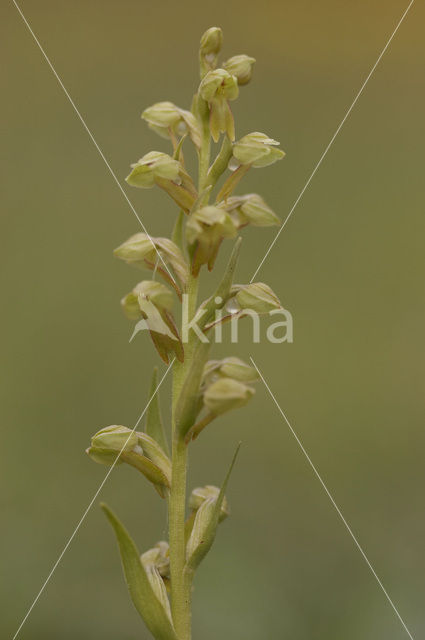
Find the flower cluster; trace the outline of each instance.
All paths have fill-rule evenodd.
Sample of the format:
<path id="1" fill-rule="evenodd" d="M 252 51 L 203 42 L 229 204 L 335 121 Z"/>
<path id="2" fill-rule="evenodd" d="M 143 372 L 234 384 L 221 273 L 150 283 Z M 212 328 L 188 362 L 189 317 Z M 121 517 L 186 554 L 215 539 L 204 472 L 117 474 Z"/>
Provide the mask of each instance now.
<path id="1" fill-rule="evenodd" d="M 151 273 L 152 278 L 131 284 L 121 303 L 124 314 L 139 327 L 147 329 L 162 360 L 173 367 L 172 422 L 169 437 L 161 415 L 156 369 L 152 378 L 144 430 L 114 425 L 103 428 L 92 437 L 87 453 L 96 462 L 110 466 L 127 464 L 143 474 L 167 503 L 170 540 L 159 542 L 142 554 L 118 518 L 106 505 L 102 507 L 116 534 L 129 591 L 135 605 L 153 637 L 159 640 L 190 640 L 190 606 L 194 573 L 212 545 L 219 525 L 230 513 L 225 492 L 236 454 L 221 488 L 210 485 L 194 489 L 186 505 L 187 450 L 191 443 L 217 418 L 247 404 L 254 395 L 257 370 L 239 358 L 209 359 L 210 342 L 203 339 L 214 324 L 236 316 L 241 318 L 251 313 L 264 314 L 281 309 L 279 299 L 265 283 L 235 284 L 233 280 L 240 248 L 239 232 L 247 226 L 268 227 L 280 224 L 279 217 L 258 193 L 236 194 L 235 190 L 250 169 L 269 166 L 284 157 L 278 142 L 263 133 L 254 131 L 236 139 L 234 116 L 230 106 L 252 77 L 255 59 L 245 54 L 236 55 L 218 64 L 223 40 L 222 30 L 214 26 L 203 34 L 199 48 L 200 84 L 189 109 L 182 108 L 170 101 L 157 102 L 143 111 L 142 118 L 151 130 L 172 145 L 167 151 L 149 151 L 133 164 L 126 180 L 129 185 L 144 189 L 159 187 L 173 200 L 178 210 L 171 238 L 153 237 L 141 232 L 134 234 L 113 251 L 116 257 L 128 264 Z M 199 278 L 204 264 L 211 272 L 224 239 L 235 240 L 230 259 L 215 291 L 200 304 L 197 298 Z M 198 176 L 194 180 L 186 168 L 183 150 L 185 144 L 192 144 L 198 158 Z M 187 298 L 189 307 L 180 314 L 174 308 Z M 201 334 L 187 330 L 198 318 Z M 222 312 L 218 320 L 213 313 L 218 309 Z"/>

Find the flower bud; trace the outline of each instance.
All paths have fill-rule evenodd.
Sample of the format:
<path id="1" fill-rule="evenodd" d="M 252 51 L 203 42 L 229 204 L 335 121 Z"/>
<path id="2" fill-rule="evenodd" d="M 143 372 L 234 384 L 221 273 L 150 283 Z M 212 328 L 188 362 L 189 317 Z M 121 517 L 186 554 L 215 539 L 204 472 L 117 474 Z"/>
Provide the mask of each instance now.
<path id="1" fill-rule="evenodd" d="M 121 300 L 121 305 L 126 316 L 132 320 L 139 320 L 142 316 L 142 312 L 139 299 L 146 300 L 150 300 L 155 307 L 160 310 L 166 310 L 171 311 L 173 304 L 173 295 L 170 289 L 161 283 L 154 281 L 142 281 L 135 286 L 134 289 Z"/>
<path id="2" fill-rule="evenodd" d="M 102 429 L 93 436 L 91 440 L 91 446 L 87 451 L 88 455 L 95 461 L 108 466 L 112 465 L 121 451 L 130 451 L 138 446 L 138 438 L 136 434 L 126 427 L 122 426 L 111 425 Z M 120 459 L 116 464 L 120 464 L 124 461 Z"/>
<path id="3" fill-rule="evenodd" d="M 201 143 L 201 133 L 199 125 L 193 114 L 189 111 L 180 108 L 171 102 L 165 101 L 154 104 L 143 111 L 141 117 L 148 122 L 148 126 L 162 137 L 168 139 L 171 137 L 171 133 L 178 136 L 182 136 L 188 133 L 195 145 L 199 148 Z"/>
<path id="4" fill-rule="evenodd" d="M 220 205 L 229 212 L 236 227 L 240 228 L 248 224 L 252 224 L 253 226 L 266 227 L 280 224 L 279 218 L 258 194 L 248 194 L 244 196 L 236 196 L 230 197 Z"/>
<path id="5" fill-rule="evenodd" d="M 229 73 L 237 78 L 238 84 L 240 86 L 247 84 L 251 80 L 252 74 L 252 70 L 253 66 L 256 61 L 255 59 L 243 54 L 234 56 L 229 59 L 223 64 L 223 68 L 229 72 Z"/>
<path id="6" fill-rule="evenodd" d="M 258 379 L 258 373 L 256 369 L 240 359 L 236 357 L 228 357 L 220 361 L 219 372 L 222 376 L 234 379 L 241 382 L 252 382 Z"/>
<path id="7" fill-rule="evenodd" d="M 215 142 L 217 142 L 221 133 L 226 133 L 230 140 L 234 140 L 235 136 L 233 116 L 228 101 L 237 99 L 239 92 L 237 78 L 223 69 L 216 69 L 207 73 L 201 82 L 199 92 L 202 98 L 208 103 L 210 110 L 210 126 L 211 134 Z"/>
<path id="8" fill-rule="evenodd" d="M 145 433 L 140 433 L 123 426 L 113 425 L 100 430 L 91 438 L 91 446 L 85 451 L 95 462 L 109 466 L 126 463 L 143 473 L 155 486 L 161 496 L 165 498 L 165 489 L 171 487 L 171 462 L 156 441 Z"/>
<path id="9" fill-rule="evenodd" d="M 181 118 L 178 107 L 174 103 L 167 101 L 156 103 L 150 107 L 146 108 L 143 112 L 141 117 L 148 122 L 148 124 L 153 126 L 159 129 L 163 129 L 167 130 L 174 127 Z M 165 131 L 165 137 L 169 137 Z"/>
<path id="10" fill-rule="evenodd" d="M 232 378 L 241 382 L 249 383 L 258 380 L 258 374 L 256 369 L 237 357 L 228 357 L 221 360 L 212 360 L 207 362 L 203 370 L 202 385 L 206 387 L 215 381 L 222 377 L 228 378 Z"/>
<path id="11" fill-rule="evenodd" d="M 223 40 L 223 33 L 220 27 L 211 27 L 202 35 L 200 43 L 200 53 L 204 56 L 217 55 L 220 51 L 222 46 Z"/>
<path id="12" fill-rule="evenodd" d="M 154 281 L 142 281 L 135 286 L 132 293 L 139 299 L 139 297 L 150 300 L 159 309 L 171 311 L 173 306 L 173 295 L 171 290 L 161 283 Z"/>
<path id="13" fill-rule="evenodd" d="M 202 77 L 210 70 L 215 69 L 223 41 L 223 34 L 221 29 L 217 27 L 211 27 L 201 37 L 199 54 L 200 58 L 201 76 Z"/>
<path id="14" fill-rule="evenodd" d="M 192 492 L 189 499 L 189 508 L 196 512 L 206 500 L 217 500 L 220 492 L 219 488 L 211 485 L 207 485 L 203 487 L 195 488 Z M 224 496 L 220 511 L 219 522 L 221 522 L 230 515 L 230 511 L 227 499 Z"/>
<path id="15" fill-rule="evenodd" d="M 237 302 L 242 310 L 249 309 L 261 314 L 282 308 L 280 301 L 270 287 L 262 282 L 245 285 L 237 285 L 234 289 L 238 289 L 235 297 Z"/>
<path id="16" fill-rule="evenodd" d="M 142 316 L 141 311 L 139 304 L 137 295 L 135 295 L 132 291 L 125 296 L 120 300 L 121 307 L 124 313 L 129 320 L 140 320 Z"/>
<path id="17" fill-rule="evenodd" d="M 158 545 L 166 545 L 168 549 L 168 544 L 164 542 L 156 544 L 155 547 L 147 551 L 141 555 L 140 559 L 152 588 L 155 595 L 163 607 L 166 614 L 170 621 L 172 621 L 170 605 L 164 580 L 161 574 L 160 567 L 163 566 L 164 559 L 163 554 L 163 547 Z"/>
<path id="18" fill-rule="evenodd" d="M 153 270 L 157 270 L 167 281 L 171 281 L 169 275 L 165 269 L 162 261 L 171 266 L 182 285 L 186 283 L 188 276 L 188 270 L 186 261 L 179 247 L 170 240 L 166 238 L 151 238 L 146 234 L 141 232 L 132 236 L 114 251 L 114 255 L 128 263 L 136 266 Z"/>
<path id="19" fill-rule="evenodd" d="M 143 156 L 138 162 L 131 165 L 132 171 L 126 179 L 129 185 L 144 188 L 149 188 L 153 187 L 157 178 L 162 178 L 167 180 L 176 181 L 179 177 L 181 166 L 179 162 L 167 154 L 161 152 L 153 151 Z"/>
<path id="20" fill-rule="evenodd" d="M 244 406 L 250 399 L 255 392 L 254 389 L 236 380 L 229 378 L 220 378 L 207 387 L 203 395 L 204 404 L 209 411 L 215 416 L 220 415 L 230 410 Z"/>
<path id="21" fill-rule="evenodd" d="M 233 155 L 240 164 L 244 165 L 249 164 L 256 168 L 263 167 L 270 165 L 284 157 L 285 153 L 281 150 L 274 147 L 280 143 L 259 132 L 254 132 L 245 136 L 235 143 L 233 149 Z"/>
<path id="22" fill-rule="evenodd" d="M 186 234 L 189 245 L 193 245 L 193 262 L 192 267 L 194 275 L 198 274 L 200 267 L 204 264 L 208 264 L 209 271 L 213 268 L 215 260 L 220 244 L 224 238 L 236 237 L 236 229 L 229 215 L 224 209 L 213 206 L 207 206 L 197 210 L 191 215 L 186 226 Z"/>

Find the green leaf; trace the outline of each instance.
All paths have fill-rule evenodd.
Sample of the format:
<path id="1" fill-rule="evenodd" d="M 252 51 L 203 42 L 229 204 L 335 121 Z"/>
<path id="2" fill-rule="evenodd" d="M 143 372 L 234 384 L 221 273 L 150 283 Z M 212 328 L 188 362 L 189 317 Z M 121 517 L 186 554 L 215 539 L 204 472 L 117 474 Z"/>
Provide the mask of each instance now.
<path id="1" fill-rule="evenodd" d="M 219 192 L 216 199 L 217 203 L 228 198 L 232 193 L 242 178 L 247 173 L 251 166 L 250 164 L 246 164 L 238 167 L 229 177 L 225 182 Z"/>
<path id="2" fill-rule="evenodd" d="M 193 526 L 187 545 L 187 554 L 186 571 L 194 571 L 209 551 L 214 541 L 220 517 L 221 509 L 229 479 L 235 463 L 241 444 L 240 442 L 237 447 L 219 494 L 216 499 L 206 500 L 197 512 Z"/>
<path id="3" fill-rule="evenodd" d="M 116 536 L 121 556 L 123 569 L 129 591 L 134 605 L 154 637 L 158 640 L 178 640 L 172 622 L 165 611 L 164 607 L 155 594 L 145 570 L 141 562 L 139 552 L 134 542 L 125 528 L 117 517 L 103 502 L 101 507 L 113 528 Z"/>
<path id="4" fill-rule="evenodd" d="M 167 192 L 170 197 L 175 201 L 177 205 L 187 213 L 191 210 L 195 200 L 194 196 L 185 186 L 177 184 L 171 180 L 163 179 L 165 178 L 158 177 L 155 181 L 158 186 Z"/>
<path id="5" fill-rule="evenodd" d="M 200 327 L 205 327 L 208 323 L 214 319 L 215 310 L 222 308 L 225 304 L 230 294 L 234 276 L 240 253 L 242 238 L 238 237 L 234 245 L 223 276 L 213 296 L 206 301 L 201 307 L 205 310 L 201 320 L 198 323 Z M 216 299 L 221 299 L 221 302 L 216 302 Z"/>
<path id="6" fill-rule="evenodd" d="M 159 400 L 158 381 L 158 370 L 156 366 L 153 371 L 149 396 L 149 402 L 146 419 L 145 432 L 155 440 L 161 446 L 165 453 L 169 454 L 169 448 L 168 444 L 162 419 Z"/>
<path id="7" fill-rule="evenodd" d="M 202 407 L 202 401 L 199 395 L 199 386 L 202 375 L 203 369 L 207 360 L 210 347 L 210 342 L 203 343 L 199 342 L 196 347 L 193 354 L 190 368 L 187 374 L 176 404 L 175 418 L 177 430 L 182 438 L 186 435 L 189 430 L 193 425 L 197 415 Z"/>
<path id="8" fill-rule="evenodd" d="M 219 153 L 216 157 L 213 163 L 208 172 L 207 180 L 208 180 L 207 184 L 213 186 L 215 185 L 221 176 L 225 171 L 228 167 L 228 164 L 232 156 L 233 148 L 231 143 L 228 137 L 224 136 L 221 149 Z"/>

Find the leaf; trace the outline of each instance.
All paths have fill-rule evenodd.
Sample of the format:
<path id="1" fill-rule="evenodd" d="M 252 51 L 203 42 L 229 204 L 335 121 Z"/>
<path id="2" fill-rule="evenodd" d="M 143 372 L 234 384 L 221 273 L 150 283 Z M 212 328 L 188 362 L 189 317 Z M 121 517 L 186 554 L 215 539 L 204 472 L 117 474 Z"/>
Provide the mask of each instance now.
<path id="1" fill-rule="evenodd" d="M 185 213 L 189 213 L 192 207 L 195 200 L 194 196 L 185 186 L 177 184 L 173 181 L 158 177 L 156 180 L 156 184 L 161 188 L 167 192 L 170 197 L 174 200 L 179 207 L 185 211 Z"/>
<path id="2" fill-rule="evenodd" d="M 150 631 L 157 640 L 178 640 L 173 625 L 162 604 L 158 599 L 153 590 L 145 570 L 141 562 L 139 552 L 134 542 L 123 525 L 113 512 L 102 502 L 101 507 L 113 528 L 116 536 L 120 552 L 123 569 L 127 584 L 133 603 Z"/>
<path id="3" fill-rule="evenodd" d="M 209 342 L 204 343 L 199 342 L 194 351 L 191 364 L 177 401 L 175 415 L 176 427 L 181 437 L 184 437 L 193 425 L 197 415 L 200 410 L 199 395 L 199 386 L 204 366 L 207 360 L 210 346 Z"/>
<path id="4" fill-rule="evenodd" d="M 121 460 L 132 466 L 142 473 L 154 486 L 162 498 L 166 498 L 166 489 L 170 489 L 170 479 L 161 468 L 147 457 L 131 451 L 127 452 L 124 451 L 120 457 Z"/>
<path id="5" fill-rule="evenodd" d="M 217 183 L 218 180 L 227 168 L 232 155 L 233 148 L 231 143 L 228 137 L 224 136 L 221 149 L 214 161 L 208 172 L 207 180 L 207 184 L 213 186 Z"/>
<path id="6" fill-rule="evenodd" d="M 251 166 L 249 163 L 244 165 L 240 165 L 229 177 L 225 182 L 219 192 L 216 199 L 217 203 L 228 198 L 232 193 L 242 178 L 247 173 Z"/>
<path id="7" fill-rule="evenodd" d="M 155 440 L 169 456 L 169 448 L 166 436 L 161 414 L 159 398 L 158 383 L 158 370 L 156 366 L 153 371 L 149 396 L 149 402 L 147 412 L 145 428 L 145 432 Z"/>
<path id="8" fill-rule="evenodd" d="M 236 450 L 217 499 L 206 500 L 202 506 L 198 509 L 190 536 L 187 545 L 187 555 L 186 570 L 193 571 L 197 568 L 212 546 L 215 538 L 220 516 L 221 509 L 229 479 L 238 455 L 241 444 L 240 442 Z"/>
<path id="9" fill-rule="evenodd" d="M 223 307 L 229 297 L 233 281 L 234 275 L 238 261 L 241 247 L 242 238 L 239 236 L 234 245 L 223 276 L 213 296 L 210 298 L 200 307 L 204 309 L 202 320 L 198 323 L 200 327 L 205 327 L 210 321 L 214 320 L 215 311 Z M 216 303 L 215 300 L 221 298 L 221 302 Z"/>

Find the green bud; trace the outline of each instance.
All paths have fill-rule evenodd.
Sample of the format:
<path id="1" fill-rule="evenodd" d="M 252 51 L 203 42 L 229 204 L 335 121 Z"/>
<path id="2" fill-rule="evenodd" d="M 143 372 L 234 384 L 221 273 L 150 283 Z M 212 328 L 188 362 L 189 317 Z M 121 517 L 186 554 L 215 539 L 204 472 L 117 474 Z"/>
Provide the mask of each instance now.
<path id="1" fill-rule="evenodd" d="M 195 145 L 199 148 L 201 143 L 201 133 L 199 125 L 193 114 L 189 111 L 180 108 L 171 102 L 165 101 L 153 105 L 149 107 L 143 112 L 141 117 L 146 120 L 150 128 L 164 138 L 168 139 L 171 137 L 171 133 L 178 136 L 182 136 L 188 133 Z"/>
<path id="2" fill-rule="evenodd" d="M 210 70 L 214 70 L 217 65 L 218 58 L 223 42 L 223 34 L 221 29 L 217 27 L 212 27 L 205 32 L 201 37 L 199 54 L 200 60 L 201 78 Z"/>
<path id="3" fill-rule="evenodd" d="M 127 263 L 135 266 L 157 271 L 168 281 L 172 284 L 172 282 L 162 263 L 162 260 L 171 267 L 182 285 L 186 283 L 188 276 L 188 269 L 186 261 L 181 251 L 177 245 L 167 238 L 151 238 L 146 234 L 141 232 L 132 236 L 114 251 L 114 255 Z M 158 252 L 162 259 L 159 259 Z"/>
<path id="4" fill-rule="evenodd" d="M 246 55 L 242 54 L 234 56 L 229 59 L 223 64 L 223 68 L 229 72 L 229 73 L 237 78 L 238 84 L 240 86 L 247 84 L 251 80 L 252 74 L 252 70 L 253 66 L 256 61 L 255 59 Z"/>
<path id="5" fill-rule="evenodd" d="M 228 357 L 220 361 L 219 372 L 222 376 L 234 379 L 241 382 L 252 382 L 258 379 L 258 373 L 256 369 L 237 357 Z"/>
<path id="6" fill-rule="evenodd" d="M 143 188 L 150 188 L 154 186 L 156 179 L 161 178 L 166 180 L 177 181 L 179 177 L 181 166 L 179 162 L 167 154 L 161 152 L 153 151 L 143 156 L 138 162 L 131 165 L 132 171 L 125 180 L 132 186 Z"/>
<path id="7" fill-rule="evenodd" d="M 167 101 L 156 103 L 144 110 L 141 117 L 148 122 L 149 125 L 153 125 L 158 128 L 165 129 L 173 128 L 178 123 L 181 118 L 178 107 L 174 103 Z"/>
<path id="8" fill-rule="evenodd" d="M 269 286 L 260 282 L 246 285 L 236 285 L 234 289 L 238 289 L 235 298 L 241 309 L 249 309 L 258 313 L 267 313 L 276 309 L 281 309 L 282 307 L 278 298 Z"/>
<path id="9" fill-rule="evenodd" d="M 248 224 L 252 224 L 253 226 L 266 227 L 280 224 L 279 218 L 258 194 L 248 194 L 244 196 L 236 196 L 230 197 L 220 205 L 228 211 L 232 218 L 236 227 L 240 228 Z"/>
<path id="10" fill-rule="evenodd" d="M 138 300 L 138 296 L 131 292 L 125 296 L 120 300 L 121 307 L 124 313 L 129 320 L 134 320 L 136 321 L 141 319 L 142 315 Z"/>
<path id="11" fill-rule="evenodd" d="M 249 164 L 256 168 L 263 167 L 270 165 L 284 157 L 285 153 L 282 150 L 274 148 L 280 143 L 259 132 L 254 132 L 245 136 L 234 144 L 233 155 L 238 162 L 243 165 Z"/>
<path id="12" fill-rule="evenodd" d="M 236 236 L 236 229 L 229 214 L 223 209 L 215 206 L 207 206 L 197 210 L 191 215 L 186 226 L 186 234 L 189 245 L 192 245 L 193 253 L 193 272 L 196 276 L 202 264 L 208 264 L 209 271 L 213 268 L 215 260 L 220 244 L 224 238 L 231 238 Z"/>
<path id="13" fill-rule="evenodd" d="M 171 290 L 161 283 L 154 281 L 142 281 L 135 286 L 132 293 L 139 298 L 141 297 L 144 299 L 151 300 L 152 302 L 157 308 L 171 311 L 173 306 L 173 295 Z"/>
<path id="14" fill-rule="evenodd" d="M 144 233 L 138 233 L 133 235 L 126 241 L 116 249 L 114 251 L 114 255 L 128 263 L 135 263 L 137 264 L 143 261 L 148 257 L 152 260 L 155 260 L 156 251 L 155 248 L 155 239 L 150 237 Z"/>
<path id="15" fill-rule="evenodd" d="M 258 374 L 256 369 L 237 357 L 228 357 L 221 360 L 212 360 L 207 362 L 204 368 L 202 382 L 205 387 L 222 377 L 228 378 L 232 378 L 241 382 L 249 383 L 258 380 Z"/>
<path id="16" fill-rule="evenodd" d="M 203 395 L 204 404 L 209 411 L 214 415 L 220 415 L 230 410 L 244 406 L 248 402 L 255 392 L 254 389 L 236 380 L 229 378 L 220 378 L 207 387 Z"/>
<path id="17" fill-rule="evenodd" d="M 91 447 L 85 451 L 95 462 L 109 466 L 126 463 L 143 473 L 155 486 L 162 497 L 166 495 L 165 490 L 171 487 L 171 463 L 168 457 L 155 440 L 146 434 L 135 431 L 120 425 L 113 425 L 100 430 L 91 438 Z"/>
<path id="18" fill-rule="evenodd" d="M 159 543 L 153 548 L 147 551 L 141 555 L 140 559 L 145 571 L 153 591 L 160 603 L 161 603 L 166 614 L 172 624 L 172 621 L 170 605 L 164 580 L 161 574 L 160 569 L 164 562 L 163 552 L 163 548 L 158 545 L 166 545 L 168 549 L 167 543 Z"/>
<path id="19" fill-rule="evenodd" d="M 207 485 L 203 487 L 195 488 L 192 492 L 189 499 L 189 508 L 196 512 L 207 500 L 217 500 L 220 492 L 219 488 L 211 485 Z M 221 522 L 230 515 L 230 511 L 227 499 L 224 496 L 220 511 L 219 522 Z"/>
<path id="20" fill-rule="evenodd" d="M 122 451 L 130 451 L 138 446 L 138 438 L 135 432 L 124 426 L 111 425 L 102 429 L 93 436 L 91 440 L 91 447 L 95 450 L 100 450 L 113 453 L 115 458 Z M 109 459 L 103 463 L 109 465 Z M 97 461 L 100 462 L 100 455 Z"/>
<path id="21" fill-rule="evenodd" d="M 205 56 L 213 55 L 217 55 L 220 51 L 222 46 L 223 40 L 223 33 L 220 27 L 211 27 L 202 35 L 200 43 L 200 53 Z"/>
<path id="22" fill-rule="evenodd" d="M 155 307 L 159 310 L 164 310 L 171 311 L 173 304 L 173 295 L 170 289 L 161 283 L 154 281 L 142 281 L 135 286 L 134 289 L 121 300 L 121 305 L 126 316 L 131 320 L 138 320 L 142 318 L 142 311 L 140 301 L 141 299 L 143 307 L 143 300 L 150 300 Z"/>

